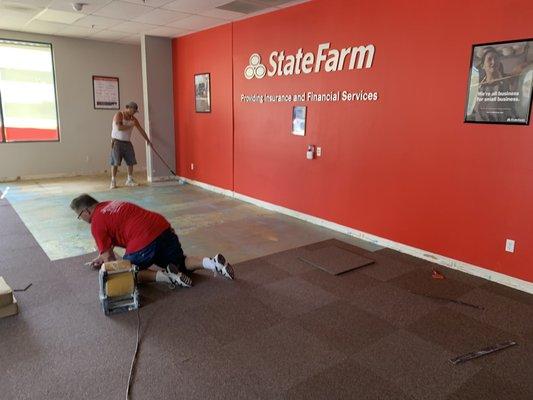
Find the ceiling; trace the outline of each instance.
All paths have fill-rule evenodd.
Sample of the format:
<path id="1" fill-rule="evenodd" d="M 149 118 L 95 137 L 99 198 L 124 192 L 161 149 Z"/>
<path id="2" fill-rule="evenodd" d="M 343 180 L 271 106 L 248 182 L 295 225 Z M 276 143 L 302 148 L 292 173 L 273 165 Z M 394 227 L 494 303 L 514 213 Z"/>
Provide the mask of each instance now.
<path id="1" fill-rule="evenodd" d="M 142 34 L 166 37 L 177 37 L 226 23 L 273 11 L 309 0 L 0 0 L 0 29 L 109 41 L 124 43 L 139 44 Z M 75 3 L 84 5 L 78 12 L 74 8 Z"/>

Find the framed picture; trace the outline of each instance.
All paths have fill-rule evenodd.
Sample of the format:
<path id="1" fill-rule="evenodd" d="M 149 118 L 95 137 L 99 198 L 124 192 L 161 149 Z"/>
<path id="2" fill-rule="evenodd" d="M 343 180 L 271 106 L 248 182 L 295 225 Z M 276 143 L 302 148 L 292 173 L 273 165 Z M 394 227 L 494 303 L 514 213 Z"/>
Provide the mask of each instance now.
<path id="1" fill-rule="evenodd" d="M 204 73 L 200 74 L 195 74 L 195 106 L 196 112 L 207 113 L 211 112 L 210 91 L 210 73 Z"/>
<path id="2" fill-rule="evenodd" d="M 465 109 L 465 122 L 474 123 L 486 123 L 520 125 L 529 125 L 533 87 L 533 39 L 521 40 L 473 45 L 471 57 L 467 98 Z"/>
<path id="3" fill-rule="evenodd" d="M 306 124 L 306 106 L 294 106 L 292 112 L 292 134 L 300 136 L 305 136 Z"/>
<path id="4" fill-rule="evenodd" d="M 119 77 L 92 76 L 93 84 L 93 103 L 95 109 L 109 109 L 116 110 L 120 109 L 119 84 Z"/>

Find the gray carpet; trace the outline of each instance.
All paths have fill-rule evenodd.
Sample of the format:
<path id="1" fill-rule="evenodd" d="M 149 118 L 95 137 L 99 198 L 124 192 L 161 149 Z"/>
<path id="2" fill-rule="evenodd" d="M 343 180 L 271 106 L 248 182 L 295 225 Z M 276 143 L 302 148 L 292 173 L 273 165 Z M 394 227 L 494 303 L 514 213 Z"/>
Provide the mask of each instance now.
<path id="1" fill-rule="evenodd" d="M 307 263 L 333 275 L 338 275 L 375 263 L 372 259 L 367 258 L 350 251 L 341 248 L 333 244 L 329 246 L 313 250 L 314 251 L 309 250 L 307 255 L 301 257 L 300 259 Z"/>
<path id="2" fill-rule="evenodd" d="M 431 279 L 432 264 L 391 250 L 382 250 L 372 253 L 336 240 L 331 240 L 240 263 L 235 267 L 238 280 L 230 282 L 206 273 L 194 274 L 194 288 L 173 291 L 162 285 L 142 286 L 142 339 L 133 391 L 133 399 L 533 399 L 533 296 L 454 271 L 439 267 L 447 279 L 440 281 Z M 134 312 L 106 318 L 99 308 L 97 274 L 82 265 L 94 255 L 50 262 L 8 203 L 4 199 L 0 203 L 0 274 L 14 287 L 24 287 L 32 281 L 32 288 L 18 294 L 20 314 L 0 321 L 0 399 L 123 399 L 135 340 L 136 318 Z M 326 273 L 301 261 L 302 255 L 332 246 L 374 260 L 374 264 L 337 276 Z M 516 340 L 519 346 L 457 366 L 450 364 L 449 358 L 506 340 Z M 420 294 L 451 298 L 486 307 L 482 310 L 427 297 Z"/>

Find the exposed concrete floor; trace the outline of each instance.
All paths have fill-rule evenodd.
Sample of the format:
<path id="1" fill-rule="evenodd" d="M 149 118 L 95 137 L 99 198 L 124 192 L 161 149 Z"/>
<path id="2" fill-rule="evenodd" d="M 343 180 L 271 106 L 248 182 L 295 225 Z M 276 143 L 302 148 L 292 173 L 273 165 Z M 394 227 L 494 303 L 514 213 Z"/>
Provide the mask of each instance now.
<path id="1" fill-rule="evenodd" d="M 70 201 L 80 193 L 89 193 L 99 200 L 118 199 L 130 201 L 162 214 L 169 220 L 178 233 L 186 254 L 199 256 L 212 255 L 218 252 L 224 253 L 228 259 L 235 263 L 300 246 L 331 238 L 336 238 L 372 251 L 382 248 L 371 243 L 237 200 L 190 185 L 180 185 L 173 183 L 149 185 L 141 175 L 135 176 L 141 187 L 120 187 L 114 190 L 108 189 L 109 181 L 107 175 L 90 176 L 5 183 L 0 185 L 2 193 L 9 186 L 6 197 L 49 258 L 55 260 L 87 254 L 95 251 L 95 246 L 87 224 L 78 220 L 69 207 Z M 124 184 L 122 175 L 117 183 Z"/>

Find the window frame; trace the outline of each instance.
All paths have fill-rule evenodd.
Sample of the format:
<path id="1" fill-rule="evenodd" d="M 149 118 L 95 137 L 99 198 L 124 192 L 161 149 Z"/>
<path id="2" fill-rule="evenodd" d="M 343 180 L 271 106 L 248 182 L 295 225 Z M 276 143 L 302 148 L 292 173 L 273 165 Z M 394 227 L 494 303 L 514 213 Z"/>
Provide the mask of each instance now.
<path id="1" fill-rule="evenodd" d="M 15 39 L 0 37 L 0 41 L 14 42 L 46 45 L 50 46 L 50 52 L 52 64 L 52 79 L 54 90 L 55 108 L 56 112 L 57 130 L 57 139 L 53 140 L 33 140 L 11 141 L 7 141 L 5 130 L 6 128 L 3 112 L 1 92 L 0 93 L 0 117 L 2 118 L 1 137 L 0 145 L 7 144 L 36 143 L 61 143 L 61 133 L 59 115 L 59 106 L 57 90 L 55 61 L 53 44 L 49 42 L 44 42 L 31 40 Z"/>

